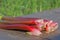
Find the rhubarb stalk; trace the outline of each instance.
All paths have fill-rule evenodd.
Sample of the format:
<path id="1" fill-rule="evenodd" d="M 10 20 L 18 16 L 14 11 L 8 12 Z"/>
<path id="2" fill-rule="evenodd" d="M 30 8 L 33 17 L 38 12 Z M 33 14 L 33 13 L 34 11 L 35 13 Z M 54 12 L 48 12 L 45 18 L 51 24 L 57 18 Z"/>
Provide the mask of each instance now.
<path id="1" fill-rule="evenodd" d="M 22 20 L 16 21 L 12 21 L 0 20 L 0 23 L 9 23 L 20 24 L 35 24 L 42 23 L 42 19 L 37 19 L 35 20 Z"/>
<path id="2" fill-rule="evenodd" d="M 38 36 L 42 33 L 40 31 L 32 26 L 30 26 L 22 24 L 17 24 L 13 25 L 15 24 L 8 25 L 0 24 L 0 28 L 3 29 L 14 29 L 25 30 L 30 31 L 26 33 L 30 34 L 28 35 L 33 35 Z"/>
<path id="3" fill-rule="evenodd" d="M 39 18 L 30 18 L 18 17 L 10 17 L 4 16 L 0 18 L 2 20 L 13 21 L 24 20 L 32 20 L 41 19 Z"/>

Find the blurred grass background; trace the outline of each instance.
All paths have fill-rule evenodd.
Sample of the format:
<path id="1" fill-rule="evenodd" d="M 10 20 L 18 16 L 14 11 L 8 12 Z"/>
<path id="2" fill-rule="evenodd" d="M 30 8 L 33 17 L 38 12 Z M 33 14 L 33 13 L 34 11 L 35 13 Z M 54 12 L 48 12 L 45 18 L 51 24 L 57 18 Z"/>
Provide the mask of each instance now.
<path id="1" fill-rule="evenodd" d="M 43 11 L 44 10 L 48 10 L 53 8 L 57 8 L 60 7 L 60 0 L 0 0 L 0 15 L 1 15 L 5 16 L 3 15 L 8 16 L 20 16 L 30 14 L 37 12 Z"/>

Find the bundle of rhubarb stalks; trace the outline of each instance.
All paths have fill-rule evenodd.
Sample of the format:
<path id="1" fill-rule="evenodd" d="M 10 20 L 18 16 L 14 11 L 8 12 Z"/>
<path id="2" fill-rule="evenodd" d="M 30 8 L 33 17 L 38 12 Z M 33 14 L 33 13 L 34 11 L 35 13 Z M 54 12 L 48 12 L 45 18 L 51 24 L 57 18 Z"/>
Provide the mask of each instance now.
<path id="1" fill-rule="evenodd" d="M 0 29 L 12 29 L 21 30 L 28 31 L 26 33 L 30 35 L 33 35 L 38 36 L 42 34 L 44 32 L 45 33 L 49 33 L 55 31 L 58 27 L 58 23 L 53 21 L 53 20 L 44 19 L 38 18 L 30 18 L 18 17 L 13 17 L 1 16 L 0 21 Z"/>

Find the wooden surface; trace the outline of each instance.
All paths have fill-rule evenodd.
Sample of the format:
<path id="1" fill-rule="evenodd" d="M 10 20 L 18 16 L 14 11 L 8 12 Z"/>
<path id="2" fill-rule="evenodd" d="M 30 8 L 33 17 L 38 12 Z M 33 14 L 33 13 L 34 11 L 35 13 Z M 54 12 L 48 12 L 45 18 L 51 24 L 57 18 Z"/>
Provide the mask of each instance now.
<path id="1" fill-rule="evenodd" d="M 33 17 L 40 18 L 53 20 L 59 23 L 59 27 L 56 31 L 49 34 L 43 34 L 39 36 L 40 37 L 26 35 L 24 32 L 18 31 L 6 30 L 4 30 L 0 29 L 0 40 L 60 40 L 60 8 L 52 10 L 50 10 L 37 13 L 29 15 L 23 16 L 24 17 L 30 17 L 35 18 Z"/>

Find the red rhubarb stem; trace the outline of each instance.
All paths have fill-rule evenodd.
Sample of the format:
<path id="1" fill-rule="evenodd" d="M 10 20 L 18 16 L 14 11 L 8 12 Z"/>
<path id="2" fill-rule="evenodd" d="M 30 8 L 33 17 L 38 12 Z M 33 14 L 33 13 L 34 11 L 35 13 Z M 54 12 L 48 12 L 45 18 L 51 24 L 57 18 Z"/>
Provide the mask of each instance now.
<path id="1" fill-rule="evenodd" d="M 5 29 L 17 29 L 22 30 L 33 31 L 35 28 L 32 26 L 30 26 L 22 24 L 13 24 L 9 25 L 5 24 L 0 24 L 0 28 Z"/>

